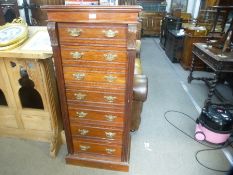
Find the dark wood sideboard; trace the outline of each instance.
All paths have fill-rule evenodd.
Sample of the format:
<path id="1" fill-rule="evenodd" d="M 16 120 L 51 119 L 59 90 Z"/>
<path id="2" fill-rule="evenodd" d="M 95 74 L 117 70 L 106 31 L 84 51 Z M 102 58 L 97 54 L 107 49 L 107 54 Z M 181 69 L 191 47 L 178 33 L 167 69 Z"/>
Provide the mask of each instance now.
<path id="1" fill-rule="evenodd" d="M 0 25 L 2 25 L 8 22 L 12 22 L 12 20 L 18 17 L 19 17 L 19 12 L 17 0 L 0 0 Z"/>
<path id="2" fill-rule="evenodd" d="M 54 54 L 60 100 L 68 150 L 67 163 L 76 165 L 123 171 L 128 171 L 129 167 L 130 139 L 130 123 L 133 91 L 132 91 L 134 68 L 134 62 L 136 55 L 136 38 L 138 19 L 138 15 L 141 10 L 141 6 L 44 6 L 43 9 L 47 11 L 48 17 L 48 27 Z"/>

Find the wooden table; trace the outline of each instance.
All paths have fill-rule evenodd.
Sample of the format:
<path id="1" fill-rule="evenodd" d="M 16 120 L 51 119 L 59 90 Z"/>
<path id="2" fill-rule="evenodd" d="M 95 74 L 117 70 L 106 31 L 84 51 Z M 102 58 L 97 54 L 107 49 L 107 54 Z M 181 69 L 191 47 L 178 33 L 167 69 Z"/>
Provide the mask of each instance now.
<path id="1" fill-rule="evenodd" d="M 21 46 L 12 50 L 6 51 L 0 51 L 0 120 L 0 136 L 14 137 L 28 139 L 50 142 L 50 156 L 54 158 L 60 146 L 60 133 L 61 129 L 60 110 L 57 92 L 52 56 L 52 49 L 51 49 L 49 36 L 46 27 L 29 27 L 29 39 Z"/>
<path id="2" fill-rule="evenodd" d="M 228 52 L 221 54 L 220 50 L 214 48 L 210 48 L 204 43 L 195 43 L 193 49 L 192 53 L 193 55 L 192 60 L 192 64 L 189 76 L 188 77 L 188 83 L 191 83 L 192 80 L 201 80 L 209 84 L 209 91 L 208 96 L 205 102 L 205 106 L 211 103 L 211 99 L 213 95 L 216 90 L 216 87 L 220 73 L 232 73 L 233 71 L 233 52 Z M 199 59 L 201 60 L 208 66 L 212 69 L 214 73 L 214 77 L 213 78 L 207 77 L 193 77 L 193 73 L 195 69 L 195 64 L 198 58 Z"/>

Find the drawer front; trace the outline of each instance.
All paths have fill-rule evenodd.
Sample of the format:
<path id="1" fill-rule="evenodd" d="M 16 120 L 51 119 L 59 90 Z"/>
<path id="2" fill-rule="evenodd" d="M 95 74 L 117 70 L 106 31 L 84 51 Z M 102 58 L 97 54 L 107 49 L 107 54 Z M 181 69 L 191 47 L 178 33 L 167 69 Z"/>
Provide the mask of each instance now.
<path id="1" fill-rule="evenodd" d="M 120 144 L 122 143 L 122 131 L 118 130 L 111 129 L 107 128 L 102 128 L 86 126 L 83 126 L 71 124 L 71 134 L 74 136 L 89 138 L 91 139 L 92 138 L 106 140 L 112 141 L 116 142 Z"/>
<path id="2" fill-rule="evenodd" d="M 73 138 L 74 152 L 75 153 L 87 153 L 98 154 L 102 155 L 118 157 L 120 160 L 122 149 L 123 148 L 119 145 L 115 145 L 101 144 L 83 140 L 79 139 L 77 140 Z"/>
<path id="3" fill-rule="evenodd" d="M 63 23 L 59 23 L 58 26 L 59 35 L 60 41 L 61 43 L 65 43 L 69 42 L 74 43 L 96 44 L 100 44 L 109 45 L 107 44 L 114 45 L 126 45 L 126 36 L 127 28 L 122 25 L 96 25 L 88 24 L 90 25 L 82 24 L 73 24 L 71 23 L 67 24 Z"/>
<path id="4" fill-rule="evenodd" d="M 97 70 L 91 68 L 90 67 L 88 71 L 88 68 L 69 67 L 63 67 L 65 82 L 66 83 L 68 84 L 72 82 L 74 83 L 81 82 L 95 82 L 111 84 L 116 84 L 120 85 L 125 86 L 126 78 L 126 71 L 124 70 L 114 70 L 114 67 L 112 71 L 110 69 L 106 68 L 105 67 L 106 72 L 104 72 L 104 67 Z M 102 71 L 99 70 L 103 69 L 102 70 Z"/>
<path id="5" fill-rule="evenodd" d="M 76 91 L 67 89 L 66 94 L 68 102 L 72 102 L 72 101 L 78 104 L 79 103 L 92 103 L 108 105 L 124 105 L 125 103 L 125 93 L 115 93 L 105 92 L 87 91 L 89 90 L 83 91 Z"/>
<path id="6" fill-rule="evenodd" d="M 61 50 L 62 60 L 63 64 L 73 64 L 71 65 L 81 64 L 83 60 L 84 61 L 86 62 L 82 64 L 87 64 L 89 63 L 85 61 L 91 61 L 92 64 L 97 61 L 97 62 L 101 62 L 100 65 L 102 66 L 106 66 L 106 64 L 117 63 L 122 63 L 126 64 L 127 60 L 127 52 L 122 50 L 123 51 L 118 50 L 114 50 L 111 48 L 98 47 L 84 46 L 62 46 Z"/>
<path id="7" fill-rule="evenodd" d="M 68 105 L 69 113 L 69 117 L 72 123 L 73 122 L 86 122 L 84 121 L 91 123 L 106 122 L 107 125 L 114 126 L 123 127 L 123 121 L 124 113 L 123 115 L 124 110 L 120 111 L 120 110 L 113 111 L 109 111 L 109 109 L 102 109 L 104 108 L 98 109 L 91 109 L 84 107 L 80 107 L 75 108 L 70 106 L 72 105 Z"/>

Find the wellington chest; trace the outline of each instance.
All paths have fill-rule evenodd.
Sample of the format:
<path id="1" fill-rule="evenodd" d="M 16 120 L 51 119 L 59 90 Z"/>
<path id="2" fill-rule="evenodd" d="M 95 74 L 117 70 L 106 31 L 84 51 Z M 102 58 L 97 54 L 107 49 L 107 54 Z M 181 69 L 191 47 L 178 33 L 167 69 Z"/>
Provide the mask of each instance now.
<path id="1" fill-rule="evenodd" d="M 138 14 L 141 10 L 140 6 L 43 6 L 48 14 L 48 28 L 54 53 L 61 107 L 66 137 L 68 152 L 66 163 L 71 164 L 123 171 L 128 171 L 130 147 L 130 124 L 132 100 L 132 90 L 134 67 L 134 60 L 136 56 L 136 37 L 138 21 Z"/>

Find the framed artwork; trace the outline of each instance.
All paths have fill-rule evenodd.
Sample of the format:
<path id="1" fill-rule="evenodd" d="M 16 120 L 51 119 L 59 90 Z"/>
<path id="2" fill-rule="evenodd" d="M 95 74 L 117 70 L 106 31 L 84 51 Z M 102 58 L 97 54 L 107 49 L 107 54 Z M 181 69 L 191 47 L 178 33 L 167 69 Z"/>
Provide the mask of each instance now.
<path id="1" fill-rule="evenodd" d="M 182 12 L 186 12 L 187 10 L 188 0 L 172 0 L 171 3 L 171 11 L 173 11 L 175 9 L 181 9 Z"/>

